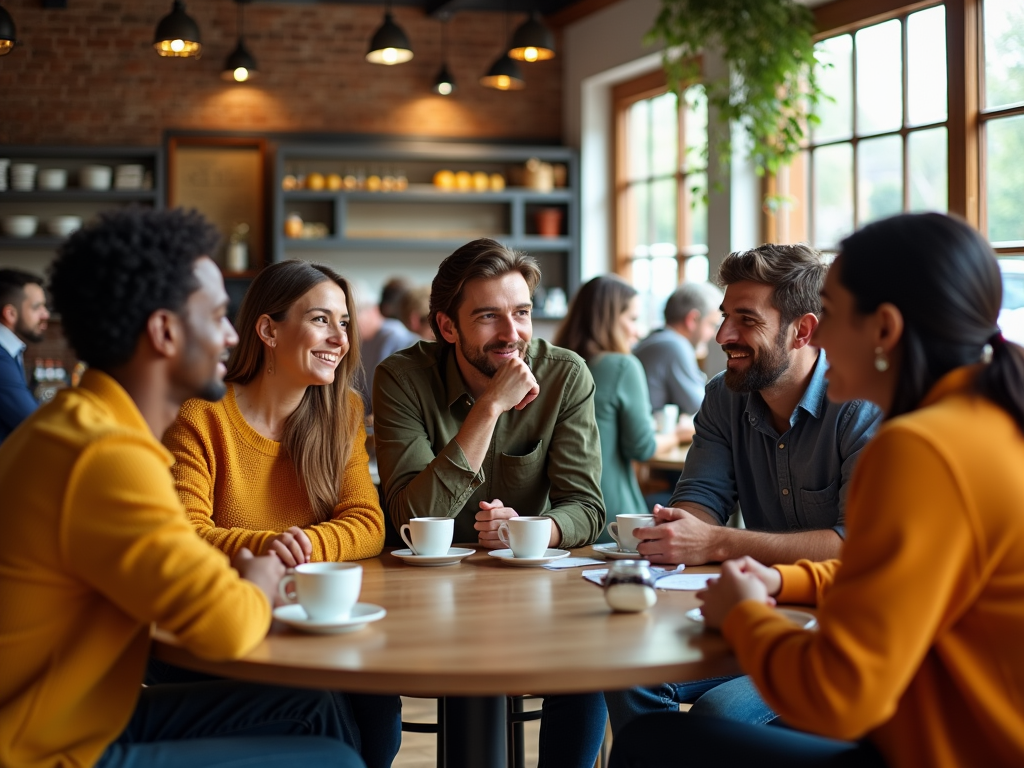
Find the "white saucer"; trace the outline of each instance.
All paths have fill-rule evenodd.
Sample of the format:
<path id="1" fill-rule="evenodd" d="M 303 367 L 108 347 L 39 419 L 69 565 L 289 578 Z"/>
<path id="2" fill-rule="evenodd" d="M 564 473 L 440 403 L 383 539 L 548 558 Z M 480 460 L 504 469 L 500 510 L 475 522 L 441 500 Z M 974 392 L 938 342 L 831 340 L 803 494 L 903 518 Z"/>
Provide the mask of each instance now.
<path id="1" fill-rule="evenodd" d="M 424 556 L 414 554 L 412 550 L 407 548 L 393 551 L 392 555 L 400 558 L 409 565 L 432 567 L 444 566 L 457 564 L 464 558 L 475 553 L 476 549 L 451 547 L 445 555 L 435 556 Z"/>
<path id="2" fill-rule="evenodd" d="M 630 559 L 635 560 L 642 559 L 646 559 L 644 556 L 636 552 L 628 552 L 620 551 L 617 543 L 612 542 L 595 544 L 591 547 L 596 553 L 608 559 L 618 560 L 621 559 Z"/>
<path id="3" fill-rule="evenodd" d="M 803 629 L 809 630 L 817 628 L 817 620 L 813 615 L 807 612 L 793 609 L 783 608 L 776 608 L 776 611 Z M 692 621 L 703 624 L 704 618 L 699 607 L 686 611 L 685 616 Z"/>
<path id="4" fill-rule="evenodd" d="M 336 634 L 352 632 L 362 628 L 368 623 L 374 622 L 384 618 L 387 612 L 382 606 L 366 603 L 356 603 L 349 618 L 344 620 L 324 622 L 316 622 L 307 618 L 305 612 L 299 604 L 291 604 L 278 607 L 274 609 L 273 614 L 274 618 L 297 630 L 318 634 Z"/>
<path id="5" fill-rule="evenodd" d="M 534 558 L 515 558 L 511 549 L 495 550 L 488 552 L 489 556 L 497 558 L 507 565 L 525 567 L 540 566 L 562 558 L 567 557 L 572 553 L 568 550 L 548 548 L 543 556 Z"/>

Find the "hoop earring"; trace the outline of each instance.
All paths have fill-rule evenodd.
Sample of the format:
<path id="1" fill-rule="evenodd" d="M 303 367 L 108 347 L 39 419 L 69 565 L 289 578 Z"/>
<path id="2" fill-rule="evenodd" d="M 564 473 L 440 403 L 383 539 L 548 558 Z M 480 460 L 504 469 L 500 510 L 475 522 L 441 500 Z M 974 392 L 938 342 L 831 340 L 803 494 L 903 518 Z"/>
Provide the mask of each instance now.
<path id="1" fill-rule="evenodd" d="M 874 368 L 879 372 L 884 372 L 888 370 L 890 366 L 889 362 L 884 352 L 883 348 L 879 346 L 875 348 Z"/>

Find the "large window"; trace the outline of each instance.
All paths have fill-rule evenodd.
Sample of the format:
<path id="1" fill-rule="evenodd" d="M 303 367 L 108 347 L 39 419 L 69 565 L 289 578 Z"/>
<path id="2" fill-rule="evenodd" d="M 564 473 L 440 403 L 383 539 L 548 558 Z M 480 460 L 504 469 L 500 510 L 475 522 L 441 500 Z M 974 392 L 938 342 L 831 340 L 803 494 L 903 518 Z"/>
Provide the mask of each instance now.
<path id="1" fill-rule="evenodd" d="M 658 72 L 615 88 L 617 161 L 616 166 L 616 219 L 617 271 L 632 282 L 642 296 L 642 324 L 650 328 L 661 324 L 661 313 L 665 300 L 683 279 L 706 280 L 708 275 L 707 246 L 707 210 L 704 201 L 707 183 L 705 164 L 707 137 L 707 106 L 701 86 L 688 88 L 681 99 L 666 89 L 663 73 Z"/>

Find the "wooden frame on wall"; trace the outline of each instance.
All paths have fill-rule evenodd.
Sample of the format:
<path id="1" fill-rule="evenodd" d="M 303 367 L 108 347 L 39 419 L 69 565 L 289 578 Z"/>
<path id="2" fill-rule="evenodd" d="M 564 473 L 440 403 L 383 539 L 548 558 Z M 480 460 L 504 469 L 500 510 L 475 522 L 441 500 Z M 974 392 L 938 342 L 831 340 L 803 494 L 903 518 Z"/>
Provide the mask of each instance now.
<path id="1" fill-rule="evenodd" d="M 209 254 L 229 276 L 252 276 L 266 263 L 267 245 L 267 214 L 266 181 L 268 168 L 266 139 L 257 137 L 191 135 L 168 135 L 167 140 L 167 207 L 196 208 L 219 229 L 221 239 L 216 254 Z M 248 268 L 241 272 L 229 270 L 226 261 L 227 246 L 236 227 L 241 224 L 247 224 Z"/>

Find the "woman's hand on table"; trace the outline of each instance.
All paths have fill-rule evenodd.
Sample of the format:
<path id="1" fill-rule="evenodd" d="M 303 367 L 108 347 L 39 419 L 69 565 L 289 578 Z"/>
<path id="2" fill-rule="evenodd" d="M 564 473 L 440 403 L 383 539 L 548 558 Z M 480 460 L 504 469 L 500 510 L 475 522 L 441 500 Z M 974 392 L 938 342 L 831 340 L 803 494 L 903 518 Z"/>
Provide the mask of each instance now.
<path id="1" fill-rule="evenodd" d="M 291 568 L 309 562 L 312 552 L 312 546 L 308 537 L 301 528 L 293 526 L 271 538 L 265 548 L 265 554 L 275 554 L 286 567 Z"/>
<path id="2" fill-rule="evenodd" d="M 781 586 L 781 577 L 775 569 L 767 568 L 749 557 L 723 562 L 720 578 L 709 581 L 707 589 L 697 593 L 697 597 L 703 601 L 701 611 L 705 618 L 705 625 L 714 628 L 720 628 L 733 607 L 745 600 L 754 600 L 769 605 L 775 605 L 775 600 L 763 578 L 771 581 L 772 577 L 763 571 L 773 571 L 778 577 L 778 587 L 774 590 L 776 594 Z"/>

